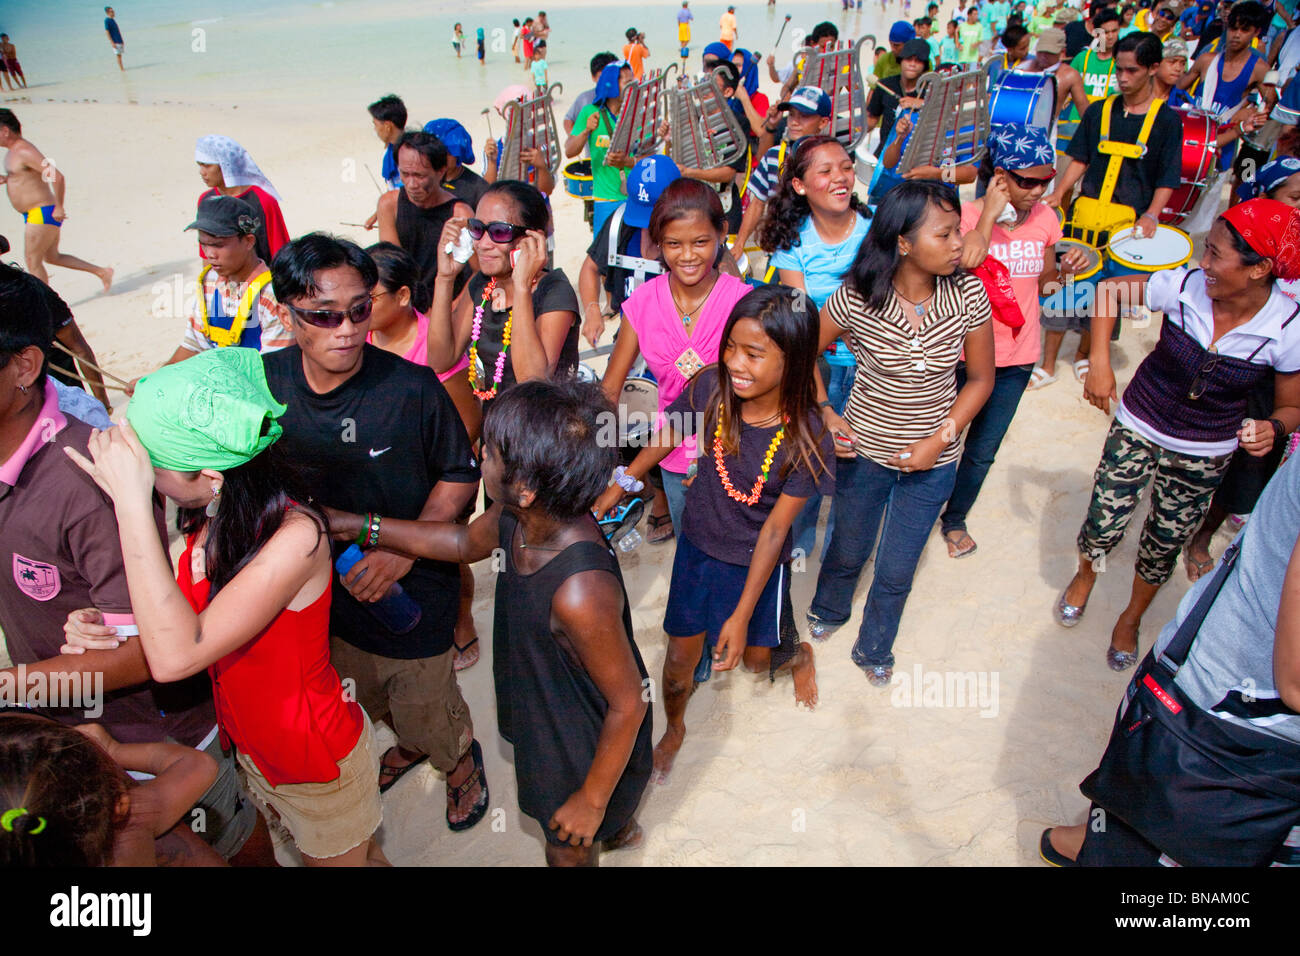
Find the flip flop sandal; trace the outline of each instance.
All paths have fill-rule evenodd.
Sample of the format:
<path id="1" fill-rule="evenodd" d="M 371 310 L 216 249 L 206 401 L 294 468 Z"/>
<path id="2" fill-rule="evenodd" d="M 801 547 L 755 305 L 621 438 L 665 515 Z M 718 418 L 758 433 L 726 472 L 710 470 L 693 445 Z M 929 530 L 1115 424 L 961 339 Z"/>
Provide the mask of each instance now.
<path id="1" fill-rule="evenodd" d="M 1039 855 L 1042 860 L 1052 866 L 1062 868 L 1078 868 L 1078 863 L 1056 850 L 1050 842 L 1051 827 L 1043 831 L 1040 840 Z"/>
<path id="2" fill-rule="evenodd" d="M 1194 558 L 1189 554 L 1184 554 L 1185 566 L 1190 580 L 1195 581 L 1206 574 L 1213 570 L 1216 564 L 1216 560 L 1212 556 L 1205 561 L 1201 561 Z M 1192 568 L 1196 569 L 1197 575 L 1195 579 L 1191 577 Z"/>
<path id="3" fill-rule="evenodd" d="M 478 644 L 478 638 L 476 637 L 467 644 L 463 646 L 455 644 L 453 640 L 453 645 L 457 653 L 453 666 L 455 671 L 461 671 L 467 669 L 477 663 L 479 659 L 478 655 L 468 662 L 464 661 L 464 654 Z"/>
<path id="4" fill-rule="evenodd" d="M 1053 373 L 1048 373 L 1040 365 L 1032 370 L 1030 380 L 1026 387 L 1027 390 L 1035 390 L 1044 387 L 1057 381 L 1057 376 Z"/>
<path id="5" fill-rule="evenodd" d="M 395 785 L 402 777 L 428 759 L 428 755 L 424 754 L 405 766 L 396 767 L 386 763 L 384 759 L 396 749 L 396 747 L 391 747 L 381 756 L 381 774 L 391 777 L 387 783 L 379 785 L 380 794 L 385 793 Z"/>
<path id="6" fill-rule="evenodd" d="M 461 785 L 454 787 L 448 784 L 447 791 L 452 803 L 458 806 L 462 797 L 471 790 L 476 782 L 481 786 L 480 799 L 474 806 L 466 819 L 458 823 L 453 823 L 450 818 L 450 807 L 446 815 L 447 825 L 452 832 L 462 832 L 474 826 L 486 815 L 489 801 L 489 791 L 486 779 L 481 747 L 476 738 L 471 744 L 471 754 L 475 765 L 474 769 Z"/>
<path id="7" fill-rule="evenodd" d="M 1090 370 L 1090 362 L 1087 358 L 1073 362 L 1073 370 L 1077 382 L 1082 383 L 1085 381 L 1087 375 Z"/>
<path id="8" fill-rule="evenodd" d="M 612 541 L 620 540 L 626 533 L 634 528 L 644 513 L 645 507 L 645 501 L 637 496 L 628 499 L 612 511 L 609 516 L 599 521 L 599 525 L 607 540 Z"/>
<path id="9" fill-rule="evenodd" d="M 955 546 L 956 550 L 950 552 L 950 558 L 962 558 L 974 553 L 977 549 L 977 545 L 966 530 L 954 530 L 943 534 L 943 538 L 947 544 Z M 970 542 L 969 548 L 961 548 L 959 542 L 964 539 Z"/>
<path id="10" fill-rule="evenodd" d="M 647 517 L 648 532 L 646 539 L 651 544 L 662 544 L 674 539 L 675 533 L 671 523 L 671 515 L 663 515 L 657 516 L 652 514 Z M 656 538 L 655 532 L 664 525 L 668 525 L 668 532 Z"/>

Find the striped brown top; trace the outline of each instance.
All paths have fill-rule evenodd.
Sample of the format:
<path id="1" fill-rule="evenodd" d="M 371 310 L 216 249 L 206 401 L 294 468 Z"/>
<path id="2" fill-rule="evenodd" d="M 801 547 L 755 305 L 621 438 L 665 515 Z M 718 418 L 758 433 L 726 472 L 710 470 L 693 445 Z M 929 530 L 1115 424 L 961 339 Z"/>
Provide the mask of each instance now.
<path id="1" fill-rule="evenodd" d="M 957 394 L 955 370 L 968 332 L 991 319 L 991 310 L 982 282 L 966 272 L 936 279 L 936 293 L 919 330 L 915 330 L 894 296 L 883 313 L 870 311 L 864 298 L 844 284 L 826 302 L 823 312 L 848 333 L 844 337 L 857 362 L 856 378 L 843 416 L 857 435 L 857 453 L 882 465 L 906 446 L 937 433 L 950 413 Z M 963 445 L 959 437 L 940 454 L 936 467 L 958 459 Z"/>

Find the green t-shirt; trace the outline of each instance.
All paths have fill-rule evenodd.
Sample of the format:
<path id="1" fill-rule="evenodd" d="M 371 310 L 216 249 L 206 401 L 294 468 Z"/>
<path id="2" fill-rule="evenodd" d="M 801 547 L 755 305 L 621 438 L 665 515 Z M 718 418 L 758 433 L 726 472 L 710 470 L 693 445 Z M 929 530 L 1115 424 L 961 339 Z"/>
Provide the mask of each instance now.
<path id="1" fill-rule="evenodd" d="M 575 120 L 574 131 L 584 130 L 591 115 L 600 112 L 601 120 L 588 138 L 593 172 L 593 199 L 601 201 L 621 201 L 626 199 L 623 172 L 620 168 L 606 165 L 604 161 L 608 151 L 614 126 L 618 120 L 605 108 L 592 103 L 581 110 Z"/>
<path id="2" fill-rule="evenodd" d="M 876 62 L 874 72 L 877 78 L 882 80 L 891 76 L 898 75 L 901 73 L 901 67 L 898 59 L 891 50 L 887 50 Z"/>
<path id="3" fill-rule="evenodd" d="M 985 27 L 979 23 L 966 23 L 959 24 L 959 37 L 961 45 L 961 63 L 972 63 L 977 61 L 979 54 L 979 46 L 985 36 Z"/>
<path id="4" fill-rule="evenodd" d="M 1115 62 L 1113 56 L 1103 60 L 1096 52 L 1085 49 L 1075 56 L 1070 65 L 1083 76 L 1084 92 L 1092 102 L 1119 91 L 1117 78 L 1114 71 Z"/>

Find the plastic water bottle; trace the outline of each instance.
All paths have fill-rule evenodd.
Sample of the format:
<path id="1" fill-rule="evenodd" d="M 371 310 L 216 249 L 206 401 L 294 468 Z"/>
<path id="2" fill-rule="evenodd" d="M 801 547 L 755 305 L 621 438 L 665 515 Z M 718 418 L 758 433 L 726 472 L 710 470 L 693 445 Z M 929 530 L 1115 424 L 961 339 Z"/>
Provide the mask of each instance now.
<path id="1" fill-rule="evenodd" d="M 639 531 L 634 527 L 617 541 L 617 546 L 620 551 L 625 553 L 630 552 L 638 547 L 644 540 Z"/>
<path id="2" fill-rule="evenodd" d="M 405 593 L 400 584 L 395 582 L 384 597 L 375 602 L 362 602 L 362 606 L 390 631 L 395 634 L 405 634 L 415 628 L 422 616 L 422 607 Z M 336 560 L 335 569 L 342 576 L 346 576 L 351 570 L 365 555 L 360 547 L 354 543 L 347 548 Z"/>

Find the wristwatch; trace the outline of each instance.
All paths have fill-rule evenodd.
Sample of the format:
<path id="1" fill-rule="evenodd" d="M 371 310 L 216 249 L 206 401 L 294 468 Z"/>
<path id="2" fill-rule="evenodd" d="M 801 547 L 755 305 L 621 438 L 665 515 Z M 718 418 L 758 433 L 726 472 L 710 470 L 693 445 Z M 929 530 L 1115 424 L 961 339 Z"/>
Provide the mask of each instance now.
<path id="1" fill-rule="evenodd" d="M 1280 443 L 1286 438 L 1288 431 L 1283 423 L 1279 420 L 1275 418 L 1270 418 L 1269 421 L 1273 427 L 1274 431 L 1274 437 L 1275 443 Z"/>

